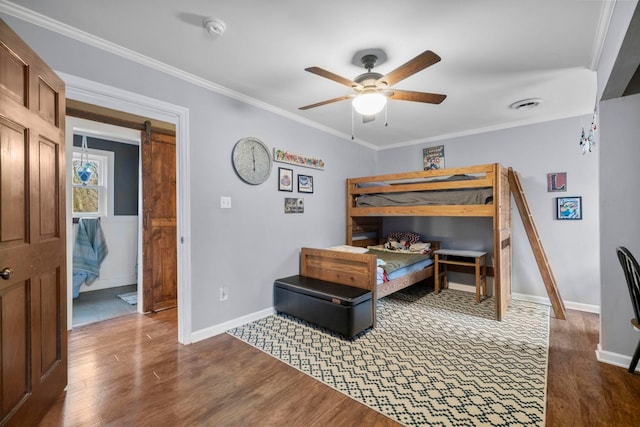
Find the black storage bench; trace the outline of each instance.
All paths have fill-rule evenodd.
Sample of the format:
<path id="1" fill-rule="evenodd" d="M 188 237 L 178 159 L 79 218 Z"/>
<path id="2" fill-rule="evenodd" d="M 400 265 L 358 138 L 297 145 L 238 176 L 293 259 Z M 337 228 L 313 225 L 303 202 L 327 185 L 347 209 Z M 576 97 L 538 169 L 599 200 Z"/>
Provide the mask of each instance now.
<path id="1" fill-rule="evenodd" d="M 274 285 L 274 305 L 277 312 L 284 313 L 307 321 L 338 333 L 345 337 L 351 338 L 373 325 L 373 313 L 371 292 L 367 290 L 303 276 L 297 275 L 275 280 Z"/>

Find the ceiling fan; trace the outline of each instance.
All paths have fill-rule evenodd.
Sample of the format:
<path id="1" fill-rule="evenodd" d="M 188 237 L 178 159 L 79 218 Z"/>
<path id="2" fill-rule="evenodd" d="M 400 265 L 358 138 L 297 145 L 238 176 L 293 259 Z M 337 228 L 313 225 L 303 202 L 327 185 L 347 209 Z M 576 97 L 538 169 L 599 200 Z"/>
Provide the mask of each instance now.
<path id="1" fill-rule="evenodd" d="M 371 116 L 381 111 L 389 99 L 436 104 L 440 104 L 447 95 L 394 89 L 390 88 L 394 84 L 440 61 L 440 57 L 432 51 L 427 50 L 385 75 L 371 71 L 378 61 L 377 54 L 367 54 L 362 57 L 361 62 L 367 72 L 359 75 L 353 81 L 318 67 L 309 67 L 304 70 L 329 79 L 353 89 L 355 93 L 299 107 L 301 111 L 353 98 L 353 106 L 356 111 L 365 116 Z"/>

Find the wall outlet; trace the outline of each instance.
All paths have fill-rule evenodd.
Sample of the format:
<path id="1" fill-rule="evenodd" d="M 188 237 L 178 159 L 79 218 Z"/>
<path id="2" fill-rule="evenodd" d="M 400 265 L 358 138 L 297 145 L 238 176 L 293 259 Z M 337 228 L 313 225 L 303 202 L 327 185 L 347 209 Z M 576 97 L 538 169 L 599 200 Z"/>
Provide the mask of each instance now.
<path id="1" fill-rule="evenodd" d="M 219 291 L 219 300 L 222 301 L 226 301 L 228 298 L 228 291 L 226 287 L 221 287 Z"/>

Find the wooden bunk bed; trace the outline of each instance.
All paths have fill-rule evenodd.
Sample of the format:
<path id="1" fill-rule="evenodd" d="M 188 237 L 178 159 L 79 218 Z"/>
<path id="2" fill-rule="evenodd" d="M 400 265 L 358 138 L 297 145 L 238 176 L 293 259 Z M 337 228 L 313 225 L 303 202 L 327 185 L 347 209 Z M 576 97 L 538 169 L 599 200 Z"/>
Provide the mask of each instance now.
<path id="1" fill-rule="evenodd" d="M 493 226 L 493 294 L 495 298 L 495 318 L 500 321 L 507 311 L 511 296 L 511 214 L 508 169 L 498 163 L 457 168 L 390 174 L 347 179 L 346 188 L 347 200 L 346 245 L 365 247 L 382 243 L 382 218 L 392 216 L 436 216 L 491 217 Z M 353 254 L 320 249 L 303 248 L 301 255 L 301 275 L 371 290 L 375 300 L 433 275 L 433 266 L 396 282 L 376 285 L 375 274 L 375 256 L 363 254 Z M 448 202 L 441 199 L 445 193 L 461 193 L 463 201 Z M 371 206 L 365 200 L 371 195 L 383 200 L 383 206 Z M 432 193 L 438 200 L 434 201 L 416 200 L 415 196 L 421 196 Z M 409 204 L 394 204 L 396 198 L 401 200 L 410 199 Z"/>

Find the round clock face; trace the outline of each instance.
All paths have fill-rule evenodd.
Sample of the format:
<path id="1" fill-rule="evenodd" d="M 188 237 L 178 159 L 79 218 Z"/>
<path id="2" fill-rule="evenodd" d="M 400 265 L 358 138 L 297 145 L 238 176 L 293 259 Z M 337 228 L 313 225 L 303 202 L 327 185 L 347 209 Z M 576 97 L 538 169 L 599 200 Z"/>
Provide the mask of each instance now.
<path id="1" fill-rule="evenodd" d="M 234 147 L 232 153 L 232 160 L 234 168 L 239 177 L 246 182 L 253 185 L 260 184 L 267 180 L 271 173 L 272 164 L 272 160 L 270 152 L 267 146 L 261 141 L 255 138 L 249 137 L 239 140 Z"/>

